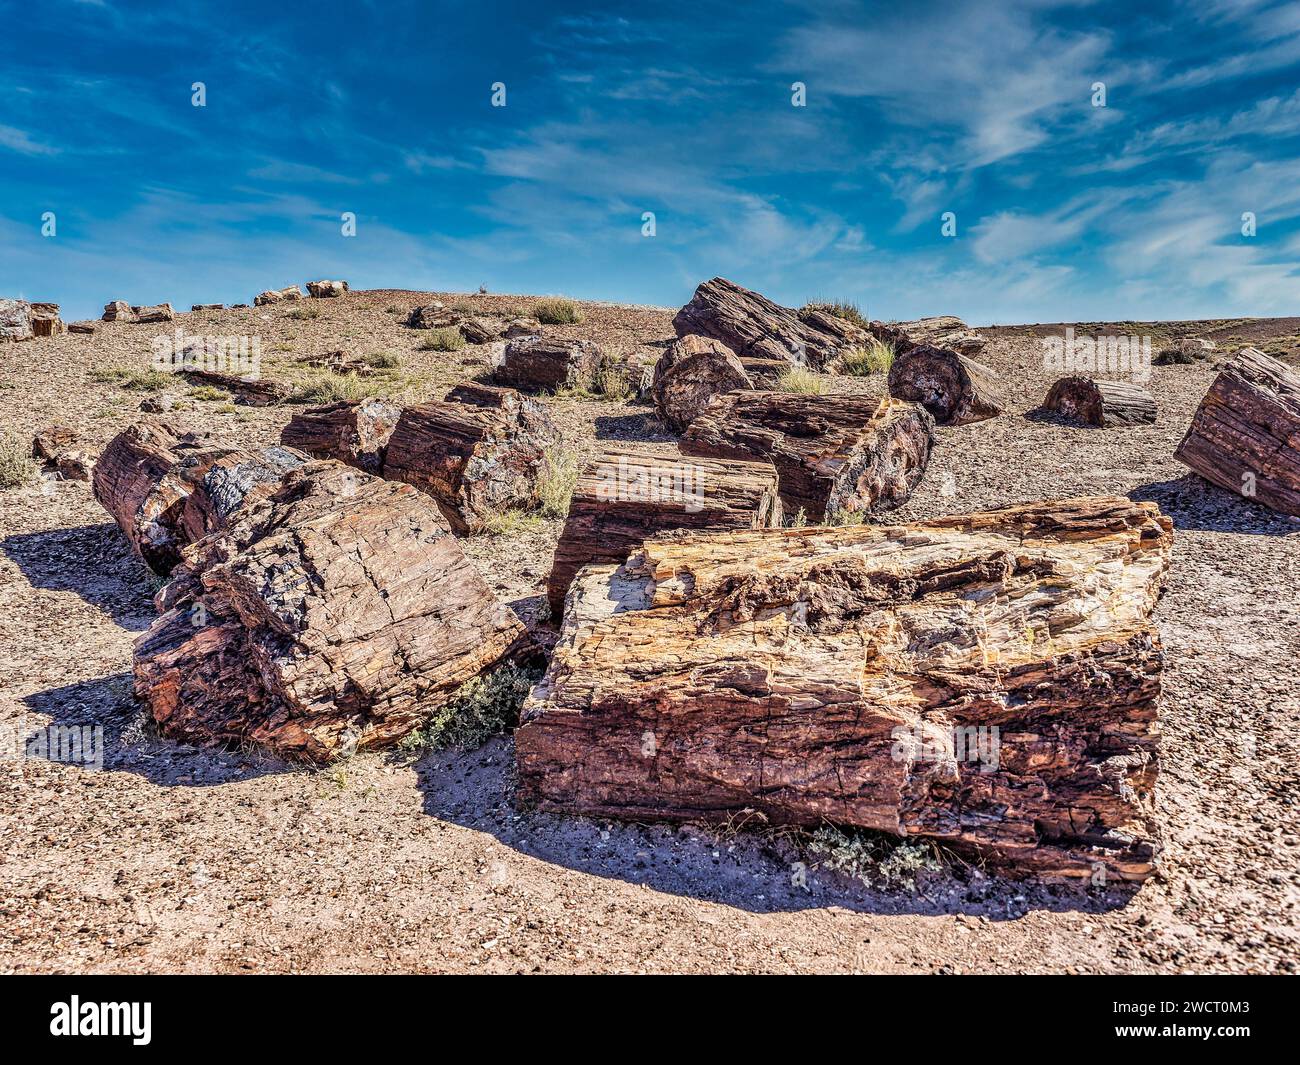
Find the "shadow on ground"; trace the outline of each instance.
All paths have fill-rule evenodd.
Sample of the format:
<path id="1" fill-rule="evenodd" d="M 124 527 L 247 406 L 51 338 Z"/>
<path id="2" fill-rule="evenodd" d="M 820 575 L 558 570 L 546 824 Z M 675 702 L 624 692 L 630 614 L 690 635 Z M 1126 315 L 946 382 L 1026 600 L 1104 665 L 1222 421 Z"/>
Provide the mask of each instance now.
<path id="1" fill-rule="evenodd" d="M 0 550 L 17 565 L 33 588 L 50 591 L 71 591 L 107 614 L 123 628 L 138 632 L 147 627 L 156 615 L 152 602 L 153 587 L 148 569 L 133 555 L 114 522 L 12 535 L 0 540 Z"/>
<path id="2" fill-rule="evenodd" d="M 476 752 L 435 752 L 424 755 L 415 766 L 427 815 L 490 834 L 521 853 L 586 874 L 643 885 L 658 891 L 723 904 L 754 913 L 790 912 L 831 907 L 881 914 L 968 914 L 996 921 L 1017 919 L 1034 910 L 1100 912 L 1123 907 L 1136 892 L 1136 886 L 1124 885 L 1095 893 L 1071 887 L 1051 888 L 986 876 L 969 867 L 923 875 L 917 881 L 917 890 L 875 890 L 840 874 L 819 869 L 794 832 L 687 824 L 640 824 L 521 811 L 513 804 L 514 746 L 509 738 L 496 738 Z"/>
<path id="3" fill-rule="evenodd" d="M 1300 524 L 1261 505 L 1218 487 L 1194 474 L 1189 473 L 1179 478 L 1142 484 L 1127 494 L 1132 501 L 1152 501 L 1158 504 L 1162 512 L 1172 518 L 1176 531 L 1182 529 L 1271 536 L 1284 536 L 1300 533 Z"/>
<path id="4" fill-rule="evenodd" d="M 650 442 L 674 442 L 677 438 L 658 418 L 654 410 L 649 410 L 642 413 L 597 416 L 594 420 L 595 438 L 599 440 L 612 440 Z"/>

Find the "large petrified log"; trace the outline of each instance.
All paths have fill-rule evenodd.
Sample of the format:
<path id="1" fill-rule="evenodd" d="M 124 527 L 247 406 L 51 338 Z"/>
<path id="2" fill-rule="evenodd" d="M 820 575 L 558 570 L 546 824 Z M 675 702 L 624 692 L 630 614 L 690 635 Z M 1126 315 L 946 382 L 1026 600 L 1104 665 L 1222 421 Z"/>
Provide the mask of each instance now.
<path id="1" fill-rule="evenodd" d="M 1129 426 L 1155 423 L 1157 411 L 1155 399 L 1144 389 L 1132 383 L 1072 376 L 1060 379 L 1052 385 L 1043 403 L 1043 409 L 1057 413 L 1066 418 L 1097 427 Z"/>
<path id="2" fill-rule="evenodd" d="M 714 396 L 738 389 L 743 390 L 752 388 L 752 382 L 744 367 L 731 350 L 717 340 L 690 334 L 672 342 L 654 366 L 651 390 L 657 412 L 662 420 L 678 432 L 684 431 Z"/>
<path id="3" fill-rule="evenodd" d="M 683 456 L 675 447 L 661 447 L 650 452 L 613 444 L 582 472 L 575 486 L 566 523 L 560 536 L 548 581 L 548 597 L 554 618 L 560 618 L 569 584 L 582 566 L 599 561 L 623 561 L 632 547 L 654 533 L 676 529 L 742 529 L 780 526 L 783 514 L 777 490 L 777 473 L 770 463 Z"/>
<path id="4" fill-rule="evenodd" d="M 554 391 L 566 387 L 586 387 L 591 384 L 601 363 L 602 353 L 598 346 L 587 340 L 528 335 L 509 340 L 496 358 L 492 371 L 493 380 L 499 385 L 530 391 Z"/>
<path id="5" fill-rule="evenodd" d="M 288 473 L 274 491 L 243 506 L 228 527 L 188 547 L 175 582 L 183 591 L 165 600 L 171 606 L 135 643 L 135 690 L 166 735 L 225 744 L 258 743 L 283 756 L 320 763 L 393 742 L 425 722 L 464 682 L 522 647 L 524 629 L 508 608 L 498 602 L 460 550 L 432 500 L 406 485 L 374 478 L 332 461 L 314 461 Z"/>
<path id="6" fill-rule="evenodd" d="M 1278 512 L 1300 517 L 1300 377 L 1279 361 L 1251 348 L 1244 348 L 1233 357 L 1216 378 L 1195 413 L 1186 434 L 1175 453 L 1177 459 L 1214 484 L 1257 501 Z"/>
<path id="7" fill-rule="evenodd" d="M 433 496 L 454 531 L 462 535 L 480 530 L 486 517 L 505 508 L 526 508 L 538 502 L 539 481 L 550 473 L 549 451 L 559 442 L 559 435 L 541 404 L 512 390 L 482 386 L 462 386 L 451 391 L 445 400 L 404 409 L 389 439 L 383 470 L 384 477 L 408 483 Z"/>
<path id="8" fill-rule="evenodd" d="M 991 369 L 953 350 L 921 344 L 895 356 L 888 378 L 888 390 L 893 397 L 923 404 L 939 425 L 952 426 L 967 424 L 1000 415 L 1005 406 L 996 375 Z"/>
<path id="9" fill-rule="evenodd" d="M 884 511 L 903 504 L 924 475 L 933 442 L 933 420 L 916 404 L 854 396 L 811 396 L 781 392 L 739 391 L 715 397 L 692 422 L 680 445 L 686 455 L 771 461 L 778 471 L 782 504 L 790 516 L 802 511 L 808 522 L 835 521 L 848 513 Z"/>
<path id="10" fill-rule="evenodd" d="M 622 566 L 592 566 L 577 577 L 550 669 L 526 702 L 516 739 L 520 797 L 545 809 L 638 819 L 722 819 L 749 809 L 775 822 L 814 825 L 827 821 L 940 840 L 1023 873 L 1052 877 L 1145 878 L 1159 849 L 1153 819 L 1162 652 L 1151 614 L 1171 555 L 1171 524 L 1153 504 L 1101 497 L 1045 502 L 906 525 L 679 534 L 652 538 Z"/>
<path id="11" fill-rule="evenodd" d="M 331 458 L 371 473 L 380 473 L 384 464 L 389 439 L 402 413 L 401 406 L 376 398 L 369 398 L 355 402 L 344 401 L 308 409 L 294 415 L 281 433 L 280 442 L 318 458 Z"/>
<path id="12" fill-rule="evenodd" d="M 306 282 L 309 295 L 314 298 L 338 298 L 349 292 L 349 285 L 347 281 L 339 280 L 319 280 Z"/>
<path id="13" fill-rule="evenodd" d="M 293 398 L 295 391 L 291 385 L 273 379 L 186 366 L 182 366 L 176 372 L 190 381 L 213 386 L 230 392 L 235 402 L 242 405 L 258 407 L 281 404 Z"/>
<path id="14" fill-rule="evenodd" d="M 859 342 L 862 336 L 859 332 L 846 333 L 847 324 L 838 320 L 829 328 L 802 320 L 794 311 L 723 278 L 716 277 L 699 285 L 692 298 L 674 317 L 673 326 L 678 337 L 695 334 L 719 340 L 739 356 L 793 363 L 805 363 L 815 370 L 827 369 L 846 346 Z"/>

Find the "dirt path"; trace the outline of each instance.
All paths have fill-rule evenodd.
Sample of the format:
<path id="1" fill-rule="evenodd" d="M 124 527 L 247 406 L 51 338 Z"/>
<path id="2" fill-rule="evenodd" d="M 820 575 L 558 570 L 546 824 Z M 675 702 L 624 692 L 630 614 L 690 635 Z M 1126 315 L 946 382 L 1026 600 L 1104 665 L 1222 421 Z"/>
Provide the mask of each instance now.
<path id="1" fill-rule="evenodd" d="M 921 878 L 915 891 L 871 889 L 814 867 L 801 888 L 796 864 L 810 859 L 788 836 L 687 826 L 636 826 L 519 813 L 511 804 L 511 741 L 499 738 L 477 752 L 359 757 L 337 769 L 309 773 L 249 754 L 205 752 L 157 739 L 130 699 L 130 641 L 152 620 L 151 584 L 83 483 L 51 482 L 0 492 L 0 725 L 31 730 L 49 722 L 105 726 L 105 772 L 37 760 L 0 762 L 0 971 L 776 971 L 967 972 L 1294 971 L 1300 932 L 1300 838 L 1296 833 L 1300 727 L 1300 527 L 1195 481 L 1169 456 L 1214 371 L 1206 365 L 1157 368 L 1150 386 L 1162 408 L 1155 427 L 1101 432 L 1024 419 L 1047 389 L 1038 342 L 1025 331 L 998 332 L 984 357 L 1012 383 L 1014 408 L 1006 417 L 942 433 L 930 472 L 902 519 L 1051 496 L 1118 492 L 1158 501 L 1178 527 L 1170 587 L 1157 612 L 1168 654 L 1160 799 L 1167 844 L 1162 873 L 1137 890 L 1050 890 L 989 879 L 963 868 Z M 24 435 L 53 422 L 76 425 L 93 451 L 133 418 L 139 395 L 90 379 L 94 368 L 147 365 L 149 327 L 106 325 L 93 339 L 65 337 L 0 348 L 0 428 Z M 210 314 L 190 331 L 257 332 L 300 356 L 343 346 L 400 351 L 430 393 L 482 369 L 485 348 L 446 356 L 414 351 L 417 338 L 396 323 L 416 294 L 375 292 L 341 301 L 312 322 L 256 311 Z M 466 548 L 503 597 L 523 604 L 540 594 L 556 532 L 553 522 L 514 541 L 475 539 Z M 554 407 L 578 454 L 590 453 L 599 437 L 653 438 L 642 407 L 569 400 Z M 589 306 L 587 323 L 572 329 L 644 359 L 671 331 L 663 311 Z M 196 402 L 178 420 L 244 443 L 274 439 L 288 411 L 228 411 Z M 838 387 L 879 389 L 879 382 L 844 381 Z"/>

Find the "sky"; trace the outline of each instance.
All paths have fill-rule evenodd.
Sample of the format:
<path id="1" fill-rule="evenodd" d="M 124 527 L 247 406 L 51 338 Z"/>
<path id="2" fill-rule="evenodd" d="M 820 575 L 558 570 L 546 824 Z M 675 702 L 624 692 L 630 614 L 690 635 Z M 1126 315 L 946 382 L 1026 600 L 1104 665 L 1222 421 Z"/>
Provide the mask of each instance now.
<path id="1" fill-rule="evenodd" d="M 877 319 L 956 313 L 973 324 L 1300 315 L 1300 3 L 1224 0 L 1177 3 L 1024 2 L 606 3 L 209 2 L 135 3 L 124 0 L 0 0 L 0 23 L 23 31 L 0 61 L 0 296 L 60 302 L 66 320 L 99 316 L 105 302 L 248 303 L 257 292 L 317 278 L 346 278 L 353 287 L 544 294 L 678 307 L 701 281 L 719 274 L 791 306 L 813 299 L 849 299 Z"/>

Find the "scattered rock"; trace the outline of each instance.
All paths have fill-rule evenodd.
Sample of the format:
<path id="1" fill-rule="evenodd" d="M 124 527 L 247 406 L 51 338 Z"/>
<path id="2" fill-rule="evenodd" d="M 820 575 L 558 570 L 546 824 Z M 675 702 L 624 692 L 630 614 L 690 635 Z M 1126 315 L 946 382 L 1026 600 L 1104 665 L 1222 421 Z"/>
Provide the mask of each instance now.
<path id="1" fill-rule="evenodd" d="M 131 305 L 121 300 L 115 300 L 105 305 L 104 313 L 101 319 L 106 322 L 122 321 L 127 322 L 136 322 L 136 315 Z"/>
<path id="2" fill-rule="evenodd" d="M 30 339 L 34 336 L 31 321 L 31 305 L 28 301 L 13 299 L 0 299 L 0 341 L 21 341 Z"/>
<path id="3" fill-rule="evenodd" d="M 587 340 L 524 336 L 507 342 L 492 368 L 493 379 L 497 384 L 529 391 L 553 391 L 565 387 L 580 388 L 591 384 L 603 354 L 595 344 Z"/>
<path id="4" fill-rule="evenodd" d="M 310 297 L 319 298 L 339 298 L 349 291 L 348 282 L 339 280 L 319 280 L 306 283 Z"/>
<path id="5" fill-rule="evenodd" d="M 68 426 L 49 426 L 35 435 L 32 442 L 31 455 L 34 460 L 44 463 L 55 463 L 61 454 L 71 446 L 78 438 L 76 431 Z"/>
<path id="6" fill-rule="evenodd" d="M 254 306 L 264 306 L 276 304 L 283 302 L 300 300 L 304 298 L 302 291 L 297 285 L 291 285 L 279 290 L 267 290 L 257 295 L 254 300 Z"/>
<path id="7" fill-rule="evenodd" d="M 69 333 L 88 335 L 93 335 L 96 328 L 94 323 L 90 322 L 76 322 L 68 324 L 67 329 Z"/>
<path id="8" fill-rule="evenodd" d="M 405 321 L 405 325 L 411 328 L 424 329 L 445 328 L 455 324 L 455 315 L 444 307 L 440 300 L 414 308 L 409 314 Z"/>

